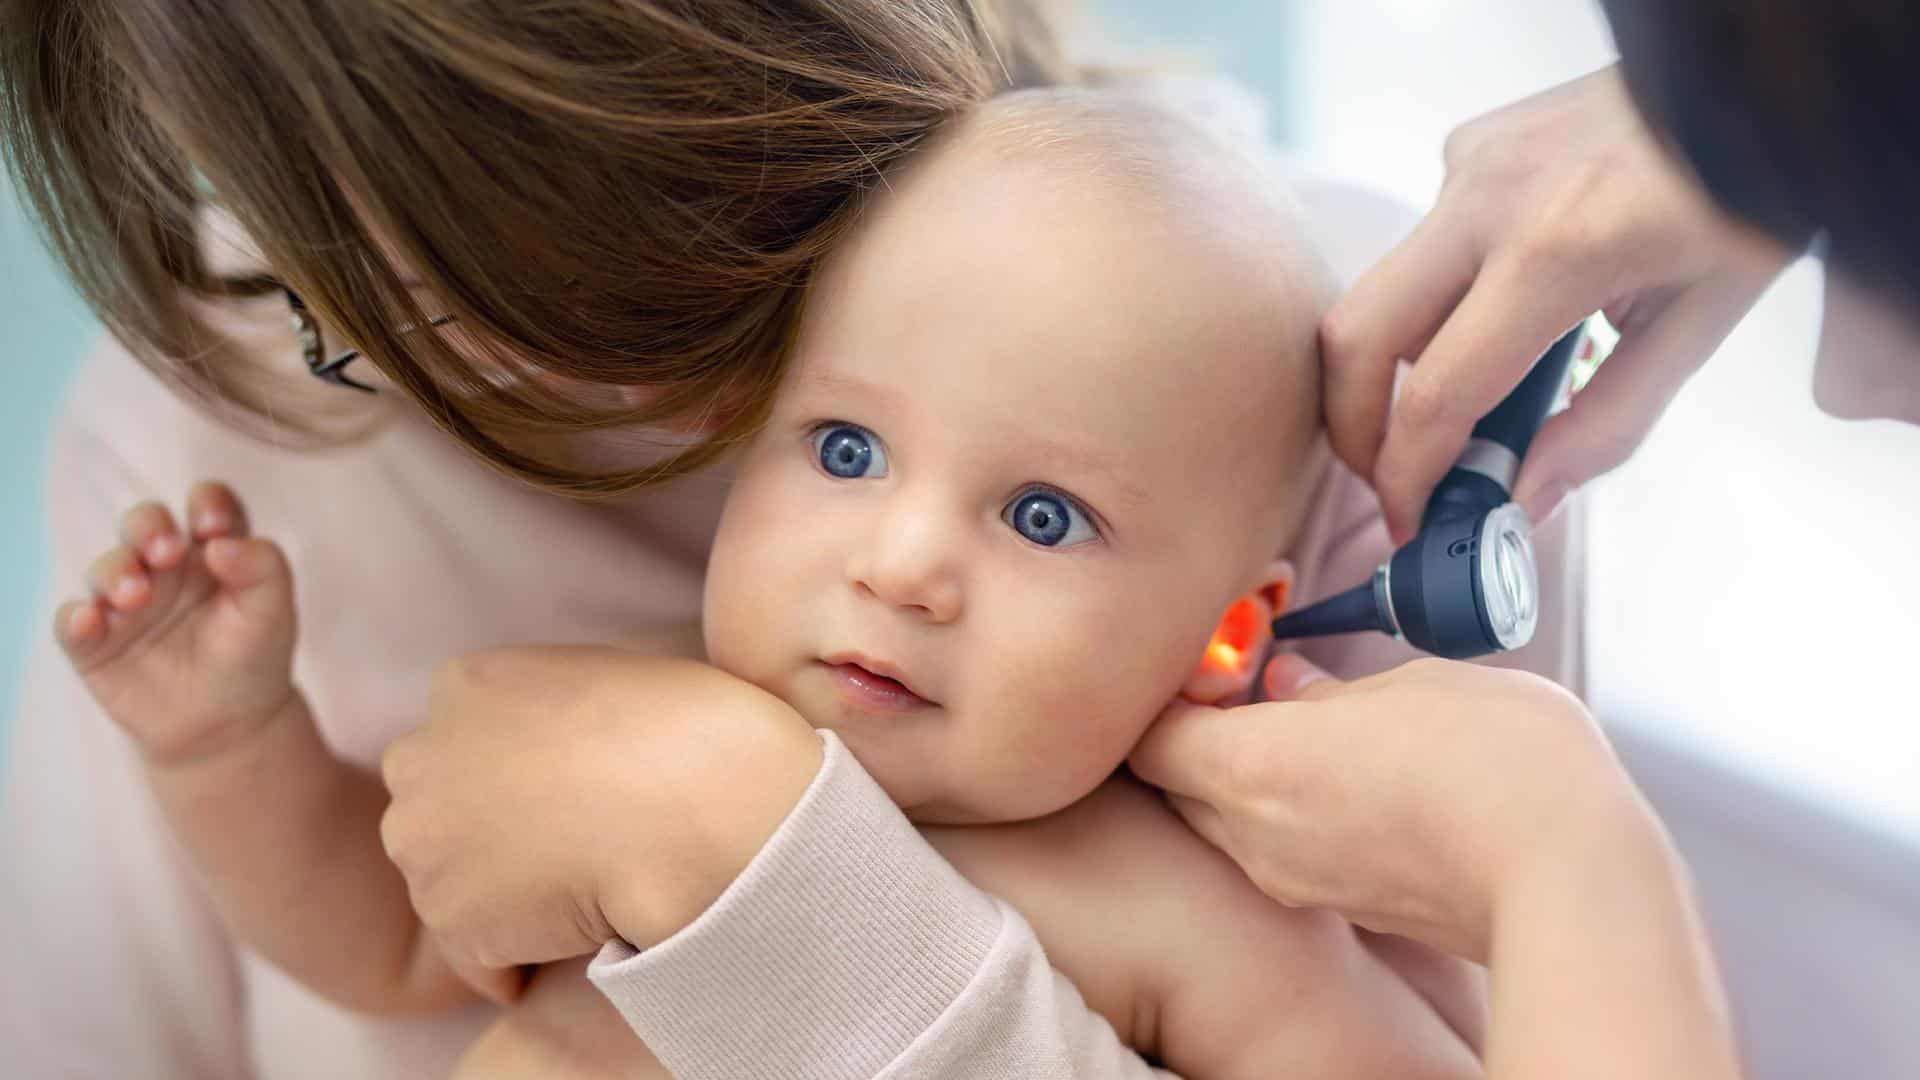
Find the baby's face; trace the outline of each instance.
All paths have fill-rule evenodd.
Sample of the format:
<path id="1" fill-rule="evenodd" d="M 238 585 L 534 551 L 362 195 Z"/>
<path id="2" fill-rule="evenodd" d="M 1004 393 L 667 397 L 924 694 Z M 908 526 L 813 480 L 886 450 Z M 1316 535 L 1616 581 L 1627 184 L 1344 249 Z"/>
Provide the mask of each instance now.
<path id="1" fill-rule="evenodd" d="M 1195 667 L 1224 608 L 1253 588 L 1288 535 L 1319 456 L 1311 339 L 1317 310 L 1297 263 L 1269 249 L 1292 235 L 1200 206 L 1147 211 L 1152 197 L 1105 184 L 1077 184 L 1058 167 L 971 153 L 963 142 L 893 185 L 819 281 L 769 426 L 745 454 L 711 557 L 704 615 L 711 660 L 786 699 L 817 727 L 835 730 L 899 805 L 920 821 L 977 822 L 1025 819 L 1071 804 L 1109 775 Z"/>

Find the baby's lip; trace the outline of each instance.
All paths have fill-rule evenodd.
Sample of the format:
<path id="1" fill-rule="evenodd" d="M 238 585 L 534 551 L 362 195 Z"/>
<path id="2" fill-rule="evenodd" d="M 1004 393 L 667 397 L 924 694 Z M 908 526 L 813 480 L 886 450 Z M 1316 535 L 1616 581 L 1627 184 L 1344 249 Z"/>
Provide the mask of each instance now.
<path id="1" fill-rule="evenodd" d="M 889 679 L 898 684 L 910 694 L 930 704 L 938 703 L 923 693 L 907 678 L 904 672 L 898 665 L 855 651 L 841 651 L 824 656 L 822 661 L 830 666 L 851 666 L 860 668 L 874 675 Z"/>

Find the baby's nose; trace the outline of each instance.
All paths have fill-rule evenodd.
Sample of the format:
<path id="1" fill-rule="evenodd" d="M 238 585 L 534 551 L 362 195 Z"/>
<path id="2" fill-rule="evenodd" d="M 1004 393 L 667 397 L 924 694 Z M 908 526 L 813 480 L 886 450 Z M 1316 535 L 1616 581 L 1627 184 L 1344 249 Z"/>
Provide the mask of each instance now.
<path id="1" fill-rule="evenodd" d="M 944 623 L 958 619 L 963 609 L 963 560 L 953 524 L 930 512 L 888 514 L 867 544 L 859 545 L 849 565 L 849 579 L 856 589 L 888 605 L 904 609 L 930 621 Z"/>

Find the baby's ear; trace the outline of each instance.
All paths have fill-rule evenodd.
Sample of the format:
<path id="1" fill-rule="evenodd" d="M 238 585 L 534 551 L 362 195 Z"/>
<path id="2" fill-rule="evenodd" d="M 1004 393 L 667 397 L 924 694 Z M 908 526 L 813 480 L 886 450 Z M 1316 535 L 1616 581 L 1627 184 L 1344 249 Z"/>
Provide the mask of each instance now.
<path id="1" fill-rule="evenodd" d="M 1224 705 L 1246 700 L 1271 639 L 1271 622 L 1285 607 L 1293 584 L 1294 570 L 1286 560 L 1275 560 L 1267 565 L 1256 587 L 1228 606 L 1198 663 L 1182 688 L 1181 696 L 1198 703 Z"/>

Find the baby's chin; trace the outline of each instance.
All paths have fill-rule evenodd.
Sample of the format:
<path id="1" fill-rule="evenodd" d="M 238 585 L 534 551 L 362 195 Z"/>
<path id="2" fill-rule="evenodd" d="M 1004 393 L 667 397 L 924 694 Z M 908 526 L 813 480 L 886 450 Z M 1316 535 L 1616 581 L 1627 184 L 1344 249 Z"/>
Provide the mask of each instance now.
<path id="1" fill-rule="evenodd" d="M 833 731 L 894 804 L 916 825 L 971 826 L 1006 824 L 1038 818 L 1065 808 L 1091 792 L 1110 772 L 1089 782 L 1077 777 L 1024 774 L 1018 777 L 978 775 L 953 767 L 960 757 L 940 745 L 941 740 L 930 732 L 887 731 L 863 724 L 843 725 L 837 717 L 807 718 L 816 729 Z"/>
<path id="2" fill-rule="evenodd" d="M 1007 824 L 1042 816 L 1051 810 L 1040 813 L 1024 813 L 1014 807 L 983 804 L 978 797 L 970 797 L 960 800 L 934 798 L 924 802 L 900 805 L 904 814 L 917 825 L 936 826 L 983 826 Z"/>
<path id="3" fill-rule="evenodd" d="M 1090 782 L 1081 776 L 1022 776 L 1018 778 L 997 777 L 985 782 L 966 784 L 963 778 L 948 774 L 922 778 L 915 787 L 903 786 L 902 797 L 895 800 L 909 819 L 919 825 L 958 826 L 984 826 L 1010 824 L 1041 818 L 1067 808 L 1090 794 L 1113 772 L 1109 769 Z"/>
<path id="4" fill-rule="evenodd" d="M 961 784 L 962 779 L 935 762 L 951 759 L 925 741 L 902 731 L 889 731 L 866 724 L 846 724 L 843 717 L 810 715 L 804 707 L 801 714 L 818 730 L 832 730 L 894 804 L 914 823 L 922 825 L 986 825 L 1013 820 L 990 805 L 994 801 L 981 786 Z"/>
<path id="5" fill-rule="evenodd" d="M 1040 813 L 1023 813 L 1013 809 L 978 805 L 972 802 L 962 803 L 934 800 L 925 803 L 902 805 L 901 809 L 910 821 L 919 826 L 974 827 L 1011 824 L 1043 816 L 1051 810 Z"/>

